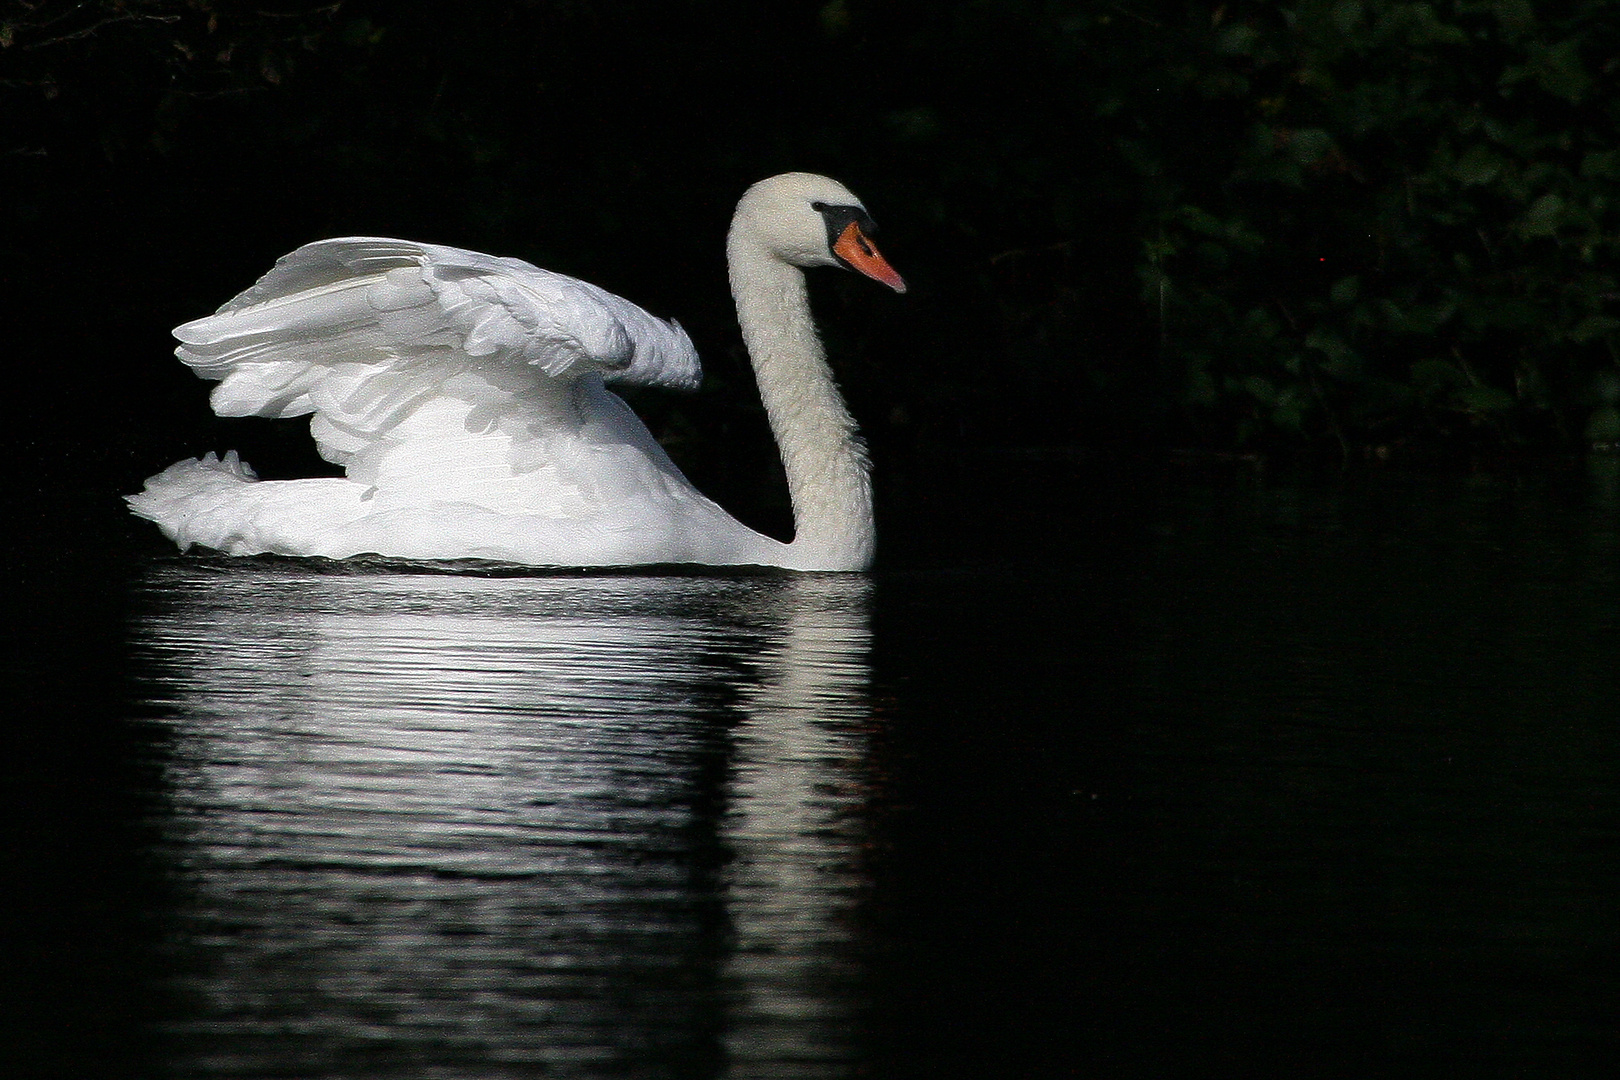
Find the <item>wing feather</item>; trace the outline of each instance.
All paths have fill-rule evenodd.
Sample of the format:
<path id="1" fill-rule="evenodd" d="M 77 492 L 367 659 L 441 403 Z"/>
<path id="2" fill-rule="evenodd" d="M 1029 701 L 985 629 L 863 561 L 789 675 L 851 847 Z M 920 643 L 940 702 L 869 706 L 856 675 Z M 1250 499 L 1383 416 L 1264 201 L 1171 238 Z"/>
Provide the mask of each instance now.
<path id="1" fill-rule="evenodd" d="M 209 316 L 176 328 L 177 356 L 204 378 L 220 381 L 211 401 L 219 415 L 285 417 L 317 413 L 312 429 L 325 456 L 343 464 L 438 392 L 446 381 L 469 371 L 515 391 L 550 380 L 559 394 L 588 374 L 626 383 L 694 388 L 702 376 L 696 352 L 678 323 L 656 318 L 630 302 L 597 287 L 523 262 L 449 247 L 359 236 L 311 243 L 285 256 L 255 284 Z"/>

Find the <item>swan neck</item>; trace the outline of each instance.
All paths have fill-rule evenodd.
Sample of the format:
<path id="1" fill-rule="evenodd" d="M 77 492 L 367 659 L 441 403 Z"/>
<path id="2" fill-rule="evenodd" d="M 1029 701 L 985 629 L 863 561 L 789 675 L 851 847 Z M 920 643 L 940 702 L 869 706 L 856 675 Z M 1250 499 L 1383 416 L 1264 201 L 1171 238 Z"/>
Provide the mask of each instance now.
<path id="1" fill-rule="evenodd" d="M 744 223 L 734 223 L 728 242 L 728 264 L 741 330 L 784 466 L 794 514 L 795 530 L 787 564 L 796 569 L 863 570 L 870 564 L 875 541 L 868 457 L 827 363 L 811 316 L 804 274 L 758 242 Z"/>

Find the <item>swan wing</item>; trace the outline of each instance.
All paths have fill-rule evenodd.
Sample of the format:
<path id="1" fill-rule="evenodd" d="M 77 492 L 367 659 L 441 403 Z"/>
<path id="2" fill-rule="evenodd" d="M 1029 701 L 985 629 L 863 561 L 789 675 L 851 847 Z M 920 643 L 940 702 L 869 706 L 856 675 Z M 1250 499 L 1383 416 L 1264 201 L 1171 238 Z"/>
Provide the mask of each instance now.
<path id="1" fill-rule="evenodd" d="M 693 389 L 702 375 L 692 342 L 677 323 L 656 318 L 635 305 L 596 286 L 513 259 L 447 247 L 384 238 L 354 237 L 313 242 L 280 259 L 257 283 L 209 316 L 176 328 L 177 356 L 202 377 L 219 381 L 211 402 L 219 415 L 286 417 L 317 413 L 313 428 L 324 455 L 340 463 L 442 390 L 447 379 L 470 373 L 514 391 L 546 386 L 558 393 L 590 374 L 617 382 Z"/>

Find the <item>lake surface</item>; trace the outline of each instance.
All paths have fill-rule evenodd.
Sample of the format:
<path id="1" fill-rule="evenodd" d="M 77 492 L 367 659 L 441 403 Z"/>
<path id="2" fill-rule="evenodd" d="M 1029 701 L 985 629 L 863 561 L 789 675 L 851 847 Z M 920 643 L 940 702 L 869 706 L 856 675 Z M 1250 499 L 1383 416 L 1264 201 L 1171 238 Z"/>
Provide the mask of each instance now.
<path id="1" fill-rule="evenodd" d="M 1615 460 L 1535 475 L 1278 480 L 1246 469 L 1119 468 L 1057 457 L 1011 457 L 890 478 L 881 567 L 870 576 L 755 573 L 560 574 L 173 555 L 102 497 L 37 502 L 11 574 L 26 605 L 5 664 L 16 710 L 5 768 L 14 912 L 6 949 L 6 1076 L 271 1077 L 1607 1076 L 1620 1055 L 1620 476 Z"/>

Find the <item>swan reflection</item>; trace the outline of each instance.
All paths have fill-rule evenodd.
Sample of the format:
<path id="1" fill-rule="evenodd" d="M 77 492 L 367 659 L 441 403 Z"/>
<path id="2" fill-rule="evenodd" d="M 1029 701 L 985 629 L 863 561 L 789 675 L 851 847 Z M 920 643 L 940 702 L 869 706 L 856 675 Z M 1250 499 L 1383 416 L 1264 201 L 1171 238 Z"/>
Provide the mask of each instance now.
<path id="1" fill-rule="evenodd" d="M 861 893 L 869 704 L 867 582 L 858 576 L 510 577 L 315 572 L 301 565 L 186 562 L 151 572 L 134 638 L 153 675 L 147 691 L 162 757 L 162 852 L 177 886 L 168 919 L 169 1068 L 186 1076 L 339 1075 L 846 1075 L 863 995 L 852 918 Z"/>

